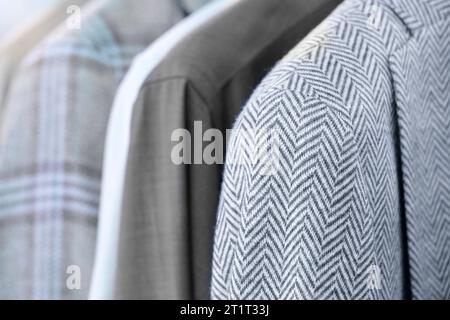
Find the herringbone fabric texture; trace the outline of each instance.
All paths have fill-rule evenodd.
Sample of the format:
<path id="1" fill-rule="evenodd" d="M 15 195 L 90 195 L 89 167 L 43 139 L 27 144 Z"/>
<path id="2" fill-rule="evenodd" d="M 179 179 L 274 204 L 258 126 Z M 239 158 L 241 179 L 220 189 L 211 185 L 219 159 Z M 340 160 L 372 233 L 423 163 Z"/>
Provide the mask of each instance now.
<path id="1" fill-rule="evenodd" d="M 419 299 L 450 299 L 450 127 L 450 19 L 444 17 L 450 15 L 450 1 L 440 1 L 441 6 L 436 9 L 432 25 L 426 28 L 421 26 L 414 30 L 414 37 L 391 57 L 396 99 L 398 107 L 405 200 L 408 242 L 410 261 L 411 285 L 413 297 Z"/>
<path id="2" fill-rule="evenodd" d="M 215 236 L 212 284 L 212 299 L 369 299 L 450 298 L 450 255 L 448 219 L 450 215 L 450 130 L 450 89 L 450 30 L 448 17 L 450 2 L 446 0 L 347 0 L 278 64 L 256 91 L 237 120 L 228 151 Z M 263 150 L 264 157 L 254 159 Z"/>
<path id="3" fill-rule="evenodd" d="M 82 9 L 81 29 L 68 29 L 65 23 L 41 44 L 26 58 L 13 81 L 3 115 L 0 130 L 0 299 L 86 299 L 92 270 L 95 246 L 104 142 L 109 114 L 117 87 L 136 54 L 144 50 L 152 41 L 182 18 L 181 10 L 174 1 L 160 0 L 104 0 L 91 3 Z M 72 265 L 78 271 L 81 286 L 67 287 Z"/>

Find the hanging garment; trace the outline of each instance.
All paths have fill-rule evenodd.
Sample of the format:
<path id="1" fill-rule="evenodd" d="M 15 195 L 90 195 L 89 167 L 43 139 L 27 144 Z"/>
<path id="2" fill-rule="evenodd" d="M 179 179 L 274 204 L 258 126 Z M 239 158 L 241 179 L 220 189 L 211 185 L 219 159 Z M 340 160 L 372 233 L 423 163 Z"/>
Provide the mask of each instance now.
<path id="1" fill-rule="evenodd" d="M 230 128 L 236 116 L 254 88 L 273 65 L 308 32 L 327 16 L 339 1 L 327 0 L 245 0 L 238 3 L 185 38 L 150 75 L 142 87 L 133 109 L 131 138 L 125 182 L 123 208 L 120 223 L 120 235 L 115 298 L 182 299 L 205 299 L 209 297 L 212 251 L 213 229 L 218 201 L 221 173 L 220 165 L 197 164 L 193 165 L 176 165 L 171 158 L 171 154 L 176 142 L 171 142 L 172 134 L 184 129 L 194 134 L 194 121 L 200 121 L 204 131 L 216 127 L 225 137 L 225 129 Z M 195 139 L 202 139 L 203 132 L 197 132 Z"/>
<path id="2" fill-rule="evenodd" d="M 151 72 L 181 40 L 196 29 L 234 4 L 235 0 L 216 0 L 183 20 L 168 31 L 151 45 L 146 51 L 138 55 L 121 83 L 116 95 L 108 125 L 105 145 L 99 219 L 97 234 L 97 241 L 94 268 L 89 295 L 90 299 L 113 299 L 114 285 L 117 261 L 118 246 L 124 179 L 129 144 L 131 119 L 134 104 L 142 86 Z"/>
<path id="3" fill-rule="evenodd" d="M 281 61 L 262 83 L 239 116 L 231 139 L 222 189 L 214 245 L 212 297 L 216 299 L 355 299 L 450 298 L 450 227 L 446 222 L 450 217 L 450 70 L 450 2 L 446 0 L 347 0 L 328 18 Z M 263 147 L 270 151 L 253 160 L 249 153 L 259 154 Z"/>
<path id="4" fill-rule="evenodd" d="M 182 18 L 181 10 L 174 0 L 106 0 L 93 3 L 83 10 L 82 29 L 69 30 L 64 26 L 41 45 L 25 60 L 11 89 L 0 134 L 0 276 L 0 297 L 5 298 L 68 299 L 87 297 L 94 255 L 103 150 L 107 121 L 117 87 L 136 54 L 143 51 L 152 41 Z"/>
<path id="5" fill-rule="evenodd" d="M 70 6 L 76 6 L 81 7 L 89 0 L 59 0 L 56 4 L 32 21 L 23 26 L 1 42 L 0 47 L 0 121 L 1 119 L 1 112 L 7 93 L 9 84 L 12 80 L 15 71 L 22 58 L 28 53 L 52 30 L 65 19 L 69 17 L 67 10 Z"/>
<path id="6" fill-rule="evenodd" d="M 213 1 L 212 0 L 178 0 L 180 7 L 188 14 L 200 9 L 203 6 L 209 2 Z M 236 1 L 234 0 L 229 0 L 232 1 Z M 215 0 L 214 1 L 218 1 L 216 0 Z"/>

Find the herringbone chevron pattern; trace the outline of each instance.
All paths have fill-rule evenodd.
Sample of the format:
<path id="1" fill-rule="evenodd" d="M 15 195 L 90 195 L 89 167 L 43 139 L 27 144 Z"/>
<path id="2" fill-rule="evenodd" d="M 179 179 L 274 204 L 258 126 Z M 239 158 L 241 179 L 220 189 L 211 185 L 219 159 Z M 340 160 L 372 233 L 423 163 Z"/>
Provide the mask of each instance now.
<path id="1" fill-rule="evenodd" d="M 392 61 L 396 92 L 398 104 L 404 176 L 405 198 L 407 220 L 413 297 L 420 299 L 450 299 L 450 71 L 450 20 L 446 19 L 432 25 L 431 27 L 419 30 L 413 40 L 393 56 Z"/>
<path id="2" fill-rule="evenodd" d="M 402 299 L 411 286 L 403 268 L 410 264 L 412 297 L 416 298 L 433 297 L 450 297 L 450 154 L 450 28 L 447 16 L 450 0 L 347 0 L 277 65 L 256 91 L 236 122 L 227 157 L 214 246 L 212 293 L 213 299 Z M 277 148 L 267 156 L 254 160 L 256 153 L 266 146 L 268 136 L 275 137 Z M 267 158 L 272 159 L 274 172 L 267 174 Z M 408 226 L 406 236 L 402 227 L 404 215 Z M 404 246 L 402 237 L 408 237 L 408 250 Z"/>

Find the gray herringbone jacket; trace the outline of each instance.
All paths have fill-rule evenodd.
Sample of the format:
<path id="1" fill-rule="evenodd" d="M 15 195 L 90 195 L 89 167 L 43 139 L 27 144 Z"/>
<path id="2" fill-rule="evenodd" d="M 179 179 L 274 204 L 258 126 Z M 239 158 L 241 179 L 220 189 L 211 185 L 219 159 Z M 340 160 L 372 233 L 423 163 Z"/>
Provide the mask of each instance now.
<path id="1" fill-rule="evenodd" d="M 277 65 L 256 91 L 237 120 L 227 159 L 214 245 L 212 297 L 216 299 L 340 299 L 450 298 L 450 0 L 347 0 Z M 255 160 L 251 155 L 263 154 Z"/>

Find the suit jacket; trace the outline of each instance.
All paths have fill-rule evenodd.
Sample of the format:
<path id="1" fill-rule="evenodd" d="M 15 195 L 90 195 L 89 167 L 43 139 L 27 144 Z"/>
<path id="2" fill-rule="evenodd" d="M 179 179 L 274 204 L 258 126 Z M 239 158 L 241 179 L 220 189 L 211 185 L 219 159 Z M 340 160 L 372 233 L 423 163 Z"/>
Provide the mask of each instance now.
<path id="1" fill-rule="evenodd" d="M 346 0 L 340 7 L 281 61 L 261 84 L 237 120 L 228 155 L 215 235 L 212 292 L 214 299 L 431 299 L 450 298 L 450 191 L 450 2 L 445 0 Z M 270 146 L 270 154 L 255 161 L 247 153 L 257 153 L 266 145 Z M 268 166 L 276 170 L 264 170 Z M 241 155 L 240 161 L 233 161 Z"/>
<path id="2" fill-rule="evenodd" d="M 308 32 L 327 16 L 339 1 L 329 0 L 248 0 L 241 1 L 184 39 L 152 73 L 142 88 L 134 108 L 129 155 L 125 184 L 116 287 L 116 298 L 183 299 L 205 299 L 209 297 L 213 234 L 221 177 L 221 166 L 217 164 L 209 165 L 205 163 L 178 165 L 172 161 L 171 154 L 176 142 L 171 143 L 172 133 L 177 129 L 188 129 L 194 136 L 194 121 L 200 121 L 203 129 L 194 139 L 200 139 L 205 130 L 212 128 L 219 129 L 224 136 L 253 90 L 271 67 Z"/>
<path id="3" fill-rule="evenodd" d="M 112 299 L 114 295 L 114 285 L 116 274 L 118 247 L 120 228 L 125 175 L 130 138 L 131 121 L 135 102 L 142 86 L 151 72 L 156 68 L 171 51 L 179 43 L 188 35 L 205 23 L 234 5 L 236 1 L 224 0 L 215 0 L 188 16 L 165 33 L 136 58 L 119 87 L 115 97 L 108 123 L 108 127 L 105 144 L 99 215 L 95 261 L 89 296 L 90 299 Z M 165 284 L 166 291 L 178 285 L 179 281 L 177 278 L 171 278 Z"/>
<path id="4" fill-rule="evenodd" d="M 0 297 L 5 298 L 67 299 L 87 297 L 94 255 L 104 140 L 109 113 L 118 84 L 135 56 L 147 47 L 152 41 L 182 18 L 181 10 L 174 1 L 160 0 L 109 0 L 92 3 L 83 9 L 82 29 L 68 30 L 64 25 L 28 56 L 21 67 L 11 89 L 0 134 Z M 82 286 L 77 286 L 77 274 Z"/>

